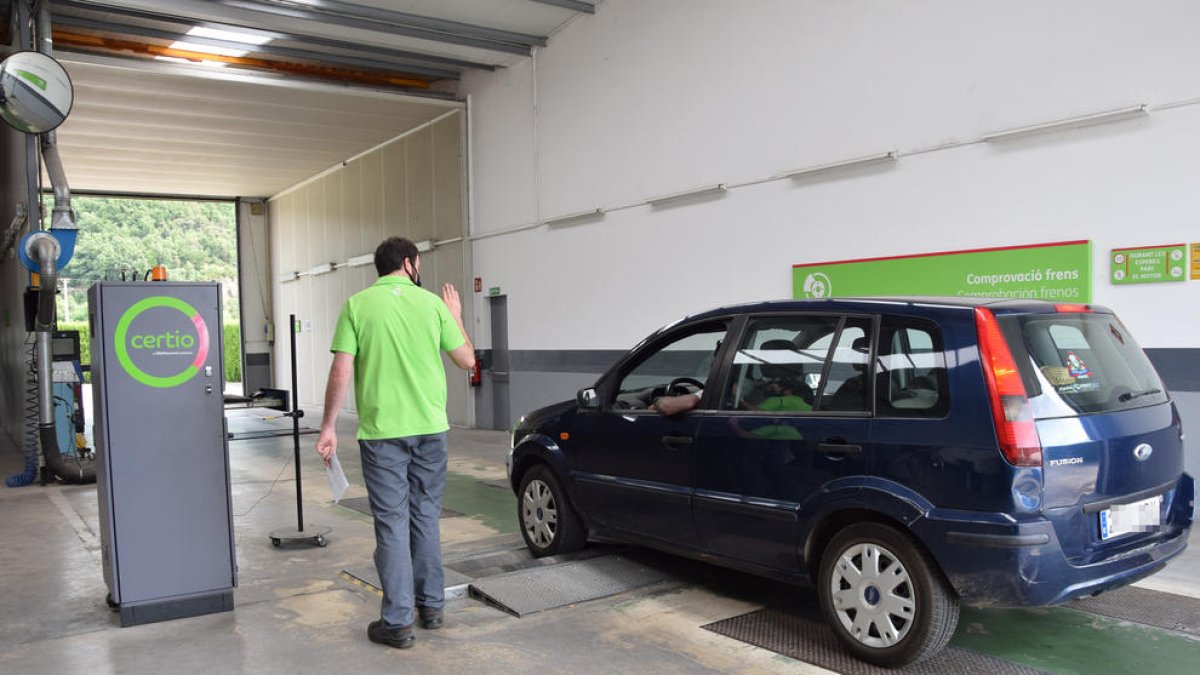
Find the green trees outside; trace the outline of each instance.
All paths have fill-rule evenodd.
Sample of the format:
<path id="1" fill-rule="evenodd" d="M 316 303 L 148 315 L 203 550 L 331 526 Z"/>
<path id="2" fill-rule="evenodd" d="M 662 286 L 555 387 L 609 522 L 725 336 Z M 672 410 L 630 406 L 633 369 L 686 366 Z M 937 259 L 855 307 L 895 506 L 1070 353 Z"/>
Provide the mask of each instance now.
<path id="1" fill-rule="evenodd" d="M 232 202 L 218 202 L 91 197 L 74 197 L 71 202 L 76 211 L 79 234 L 74 256 L 60 277 L 59 323 L 62 328 L 79 322 L 86 331 L 87 311 L 86 289 L 99 280 L 142 279 L 153 266 L 163 263 L 173 281 L 218 281 L 222 284 L 225 333 L 226 380 L 240 381 L 239 303 L 237 277 L 236 209 Z M 47 204 L 46 213 L 50 212 L 52 200 Z"/>

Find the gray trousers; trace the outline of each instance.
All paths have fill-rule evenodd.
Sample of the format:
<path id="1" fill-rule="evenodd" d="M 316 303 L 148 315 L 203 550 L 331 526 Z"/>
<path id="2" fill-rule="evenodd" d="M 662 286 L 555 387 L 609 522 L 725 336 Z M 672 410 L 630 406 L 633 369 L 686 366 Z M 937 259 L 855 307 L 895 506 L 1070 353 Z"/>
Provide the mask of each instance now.
<path id="1" fill-rule="evenodd" d="M 444 607 L 444 574 L 441 561 L 439 521 L 447 471 L 447 433 L 436 434 L 392 439 L 359 441 L 363 474 L 373 515 L 376 539 L 375 562 L 383 590 L 381 617 L 385 625 L 391 628 L 411 625 L 414 620 L 414 606 Z"/>

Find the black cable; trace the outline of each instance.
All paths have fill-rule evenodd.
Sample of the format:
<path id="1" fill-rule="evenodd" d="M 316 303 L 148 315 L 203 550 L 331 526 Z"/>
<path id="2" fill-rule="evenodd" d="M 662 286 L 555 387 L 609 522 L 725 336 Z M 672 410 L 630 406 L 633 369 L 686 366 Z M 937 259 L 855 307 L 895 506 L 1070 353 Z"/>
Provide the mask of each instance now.
<path id="1" fill-rule="evenodd" d="M 278 482 L 280 482 L 281 477 L 292 461 L 292 457 L 289 455 L 275 478 L 269 487 L 266 493 L 257 500 L 245 511 L 234 515 L 234 517 L 243 517 L 250 514 L 260 503 L 270 495 Z"/>

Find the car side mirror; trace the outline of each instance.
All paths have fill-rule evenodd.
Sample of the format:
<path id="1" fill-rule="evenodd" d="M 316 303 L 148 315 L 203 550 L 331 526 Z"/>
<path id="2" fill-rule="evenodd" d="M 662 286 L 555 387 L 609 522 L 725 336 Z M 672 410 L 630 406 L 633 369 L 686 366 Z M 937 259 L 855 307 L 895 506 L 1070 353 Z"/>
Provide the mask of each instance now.
<path id="1" fill-rule="evenodd" d="M 594 388 L 583 388 L 577 394 L 577 403 L 581 409 L 588 409 L 595 410 L 600 408 L 600 401 L 599 396 Z"/>

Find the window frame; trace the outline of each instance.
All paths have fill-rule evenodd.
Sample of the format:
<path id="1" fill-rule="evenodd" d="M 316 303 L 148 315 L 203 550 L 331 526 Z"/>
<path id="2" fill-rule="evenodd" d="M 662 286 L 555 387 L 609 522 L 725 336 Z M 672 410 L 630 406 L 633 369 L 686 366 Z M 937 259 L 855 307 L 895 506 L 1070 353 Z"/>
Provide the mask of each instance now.
<path id="1" fill-rule="evenodd" d="M 661 414 L 651 409 L 625 409 L 613 407 L 622 382 L 638 367 L 669 344 L 679 340 L 684 335 L 704 326 L 724 323 L 726 333 L 715 354 L 705 385 L 704 393 L 697 407 L 687 414 L 715 413 L 715 408 L 707 406 L 715 394 L 712 384 L 720 377 L 730 349 L 731 337 L 739 332 L 744 319 L 741 315 L 725 315 L 700 319 L 673 324 L 650 336 L 634 347 L 613 367 L 598 391 L 601 397 L 600 411 L 626 415 Z"/>
<path id="2" fill-rule="evenodd" d="M 875 415 L 874 394 L 875 364 L 881 314 L 857 311 L 834 311 L 803 310 L 799 311 L 780 311 L 743 314 L 736 328 L 736 334 L 732 330 L 727 338 L 718 379 L 718 388 L 706 387 L 705 398 L 713 391 L 721 392 L 715 406 L 707 411 L 733 416 L 810 417 L 867 418 Z M 723 393 L 733 384 L 734 356 L 740 349 L 754 323 L 761 320 L 802 318 L 805 317 L 834 318 L 837 324 L 822 366 L 820 388 L 814 391 L 814 401 L 820 401 L 828 382 L 828 376 L 832 366 L 832 354 L 837 347 L 848 319 L 867 319 L 869 348 L 867 356 L 868 375 L 867 382 L 867 405 L 865 410 L 853 411 L 812 410 L 808 411 L 773 411 L 741 410 L 725 405 Z"/>
<path id="3" fill-rule="evenodd" d="M 941 324 L 935 318 L 902 314 L 889 314 L 881 317 L 879 339 L 882 345 L 884 322 L 890 319 L 895 323 L 893 334 L 899 331 L 905 331 L 902 340 L 905 347 L 911 348 L 911 343 L 906 331 L 912 329 L 922 330 L 921 324 L 931 326 L 937 333 L 929 334 L 932 342 L 930 354 L 939 355 L 942 363 L 938 389 L 939 399 L 936 405 L 925 409 L 916 408 L 910 413 L 897 413 L 895 407 L 889 404 L 886 408 L 879 405 L 878 398 L 875 402 L 876 418 L 894 420 L 935 420 L 948 418 L 954 401 L 950 391 L 950 367 L 946 360 L 945 332 Z M 883 371 L 877 368 L 874 377 L 877 385 Z M 877 367 L 883 357 L 877 349 L 876 360 Z M 923 414 L 927 411 L 935 411 L 935 414 Z M 914 353 L 908 350 L 907 355 Z"/>

